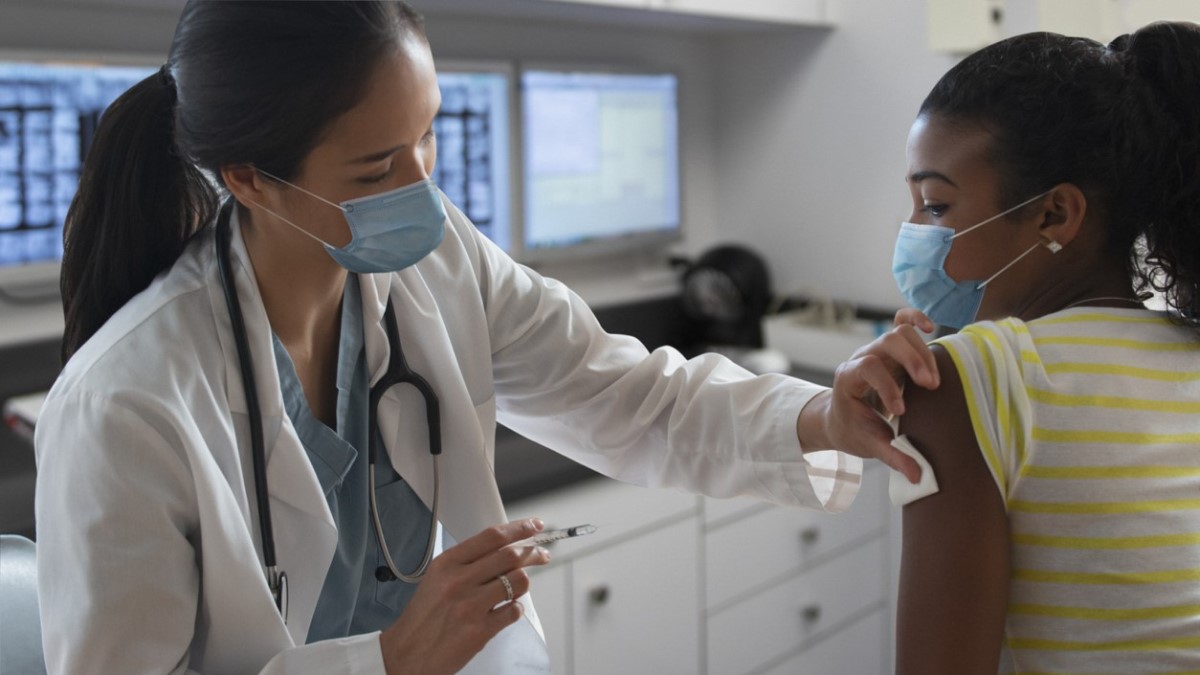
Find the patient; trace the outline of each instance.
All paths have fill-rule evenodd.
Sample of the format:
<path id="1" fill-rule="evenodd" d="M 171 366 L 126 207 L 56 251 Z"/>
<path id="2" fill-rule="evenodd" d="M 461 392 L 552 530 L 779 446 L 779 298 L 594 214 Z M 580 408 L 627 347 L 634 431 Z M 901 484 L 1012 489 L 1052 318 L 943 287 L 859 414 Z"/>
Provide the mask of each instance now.
<path id="1" fill-rule="evenodd" d="M 943 77 L 923 103 L 908 140 L 908 180 L 915 205 L 897 240 L 894 275 L 907 300 L 940 324 L 965 329 L 934 346 L 943 384 L 936 392 L 909 386 L 901 429 L 930 461 L 942 491 L 905 507 L 896 664 L 900 674 L 1200 672 L 1200 26 L 1184 23 L 1150 25 L 1109 45 L 1042 32 L 1005 40 L 968 57 Z M 1165 299 L 1167 311 L 1145 309 L 1141 293 L 1152 289 Z"/>

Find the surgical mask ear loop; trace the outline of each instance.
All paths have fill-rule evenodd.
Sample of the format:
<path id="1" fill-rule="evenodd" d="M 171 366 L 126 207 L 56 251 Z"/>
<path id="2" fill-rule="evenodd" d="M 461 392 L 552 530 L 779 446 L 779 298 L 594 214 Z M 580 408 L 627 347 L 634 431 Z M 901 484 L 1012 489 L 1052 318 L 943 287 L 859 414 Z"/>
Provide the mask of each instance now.
<path id="1" fill-rule="evenodd" d="M 1033 197 L 1009 209 L 993 216 L 949 237 L 949 241 L 962 236 L 984 225 L 994 221 L 1024 207 L 1049 194 L 1054 190 L 1051 189 Z"/>
<path id="2" fill-rule="evenodd" d="M 987 279 L 983 281 L 976 286 L 976 290 L 985 288 L 988 284 L 1029 254 L 1043 244 L 1038 243 L 1031 247 L 1026 251 L 1006 265 Z"/>
<path id="3" fill-rule="evenodd" d="M 346 208 L 330 201 L 297 185 L 276 176 L 266 171 L 256 167 L 254 170 L 272 179 L 282 183 L 319 200 L 344 212 L 348 212 Z"/>
<path id="4" fill-rule="evenodd" d="M 272 210 L 252 200 L 247 199 L 247 201 L 266 212 L 274 216 L 308 237 L 328 248 L 337 248 L 300 227 L 286 218 Z"/>
<path id="5" fill-rule="evenodd" d="M 1054 254 L 1062 250 L 1063 246 L 1054 240 L 1051 240 L 1047 243 L 1037 243 L 990 277 L 975 287 L 978 289 L 982 289 L 1001 274 L 1032 252 L 1040 246 L 1044 246 Z"/>

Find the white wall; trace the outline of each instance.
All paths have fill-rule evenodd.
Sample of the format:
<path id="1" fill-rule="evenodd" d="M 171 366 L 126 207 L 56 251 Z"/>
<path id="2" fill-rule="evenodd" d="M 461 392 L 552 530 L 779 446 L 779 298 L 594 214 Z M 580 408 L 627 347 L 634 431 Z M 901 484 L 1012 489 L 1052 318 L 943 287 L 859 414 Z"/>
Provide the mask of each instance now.
<path id="1" fill-rule="evenodd" d="M 909 212 L 910 199 L 904 181 L 906 135 L 920 103 L 938 78 L 955 62 L 950 57 L 931 54 L 926 47 L 924 0 L 840 0 L 838 27 L 834 31 L 724 38 L 719 42 L 717 155 L 720 162 L 718 224 L 722 238 L 743 241 L 767 256 L 778 292 L 812 288 L 841 299 L 884 308 L 895 307 L 901 303 L 889 270 L 897 225 Z"/>

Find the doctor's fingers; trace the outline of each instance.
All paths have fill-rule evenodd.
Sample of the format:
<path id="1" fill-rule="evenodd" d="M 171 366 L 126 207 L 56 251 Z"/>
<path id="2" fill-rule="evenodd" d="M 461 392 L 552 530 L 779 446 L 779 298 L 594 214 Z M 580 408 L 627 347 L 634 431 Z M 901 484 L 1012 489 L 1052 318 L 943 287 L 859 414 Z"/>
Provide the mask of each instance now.
<path id="1" fill-rule="evenodd" d="M 901 473 L 911 482 L 916 483 L 920 480 L 921 469 L 913 459 L 891 446 L 894 435 L 892 430 L 872 404 L 873 391 L 864 396 L 853 395 L 848 391 L 844 381 L 847 375 L 842 375 L 843 383 L 835 382 L 832 421 L 834 427 L 830 433 L 839 449 L 860 457 L 878 459 L 891 468 Z M 869 360 L 875 357 L 863 357 Z M 861 373 L 855 372 L 855 378 Z"/>
<path id="2" fill-rule="evenodd" d="M 868 412 L 875 409 L 898 416 L 904 413 L 903 389 L 884 358 L 867 352 L 838 366 L 834 376 L 834 394 L 836 403 L 861 405 Z M 861 415 L 860 411 L 856 411 L 855 417 Z"/>
<path id="3" fill-rule="evenodd" d="M 544 565 L 550 561 L 550 553 L 542 547 L 520 546 L 506 546 L 481 559 L 474 564 L 470 566 L 471 574 L 478 583 L 483 584 L 496 579 L 498 575 L 522 572 L 521 568 Z"/>
<path id="4" fill-rule="evenodd" d="M 904 308 L 897 311 L 894 317 L 893 326 L 909 325 L 914 326 L 927 333 L 931 333 L 936 330 L 936 326 L 925 314 L 918 310 L 913 308 Z"/>
<path id="5" fill-rule="evenodd" d="M 915 460 L 892 446 L 891 441 L 894 437 L 891 428 L 878 417 L 872 413 L 871 418 L 865 421 L 865 427 L 872 438 L 868 441 L 870 445 L 869 454 L 904 476 L 911 483 L 915 484 L 920 481 L 921 469 Z"/>
<path id="6" fill-rule="evenodd" d="M 471 564 L 496 552 L 511 544 L 533 536 L 544 529 L 544 524 L 539 518 L 530 518 L 489 527 L 443 552 L 435 561 L 442 560 L 442 565 L 455 564 Z"/>
<path id="7" fill-rule="evenodd" d="M 920 386 L 930 389 L 936 388 L 939 382 L 935 357 L 922 337 L 911 325 L 901 325 L 892 329 L 856 352 L 855 357 L 873 356 L 880 359 L 894 380 L 903 380 L 905 374 Z"/>
<path id="8" fill-rule="evenodd" d="M 494 577 L 481 586 L 477 594 L 482 605 L 491 608 L 495 608 L 502 604 L 518 599 L 529 592 L 531 585 L 530 576 L 522 569 L 517 569 Z M 511 599 L 509 596 L 511 588 Z"/>

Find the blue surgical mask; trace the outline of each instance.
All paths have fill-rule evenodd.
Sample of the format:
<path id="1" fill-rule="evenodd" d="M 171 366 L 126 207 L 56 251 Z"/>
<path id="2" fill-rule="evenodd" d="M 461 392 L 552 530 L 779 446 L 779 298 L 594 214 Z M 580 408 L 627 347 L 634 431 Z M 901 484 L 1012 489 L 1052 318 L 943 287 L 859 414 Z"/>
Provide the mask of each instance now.
<path id="1" fill-rule="evenodd" d="M 1054 253 L 1062 247 L 1054 242 L 1036 244 L 985 280 L 966 280 L 957 282 L 946 273 L 944 265 L 954 239 L 996 220 L 1045 196 L 1048 191 L 957 233 L 950 227 L 903 222 L 896 242 L 893 263 L 893 275 L 899 289 L 909 305 L 922 311 L 936 324 L 958 329 L 973 322 L 979 310 L 985 287 L 1000 275 L 1038 247 L 1045 245 Z"/>
<path id="2" fill-rule="evenodd" d="M 446 215 L 439 190 L 432 180 L 424 180 L 392 190 L 336 204 L 260 169 L 259 172 L 341 210 L 349 226 L 352 241 L 342 247 L 336 247 L 320 239 L 279 214 L 259 206 L 303 233 L 323 244 L 329 254 L 339 265 L 353 273 L 382 273 L 399 271 L 416 263 L 436 249 L 443 239 Z"/>

